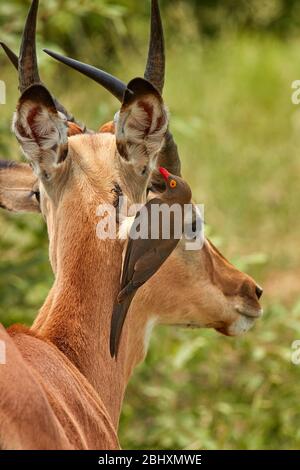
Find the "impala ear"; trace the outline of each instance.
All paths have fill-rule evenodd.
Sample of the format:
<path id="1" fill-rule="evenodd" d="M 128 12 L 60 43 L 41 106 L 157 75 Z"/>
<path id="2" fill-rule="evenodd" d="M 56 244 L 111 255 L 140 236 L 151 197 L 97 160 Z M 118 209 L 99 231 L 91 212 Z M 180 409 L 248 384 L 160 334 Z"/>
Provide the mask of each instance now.
<path id="1" fill-rule="evenodd" d="M 0 207 L 9 211 L 18 212 L 40 212 L 38 192 L 38 180 L 29 164 L 23 164 L 11 161 L 0 160 Z"/>
<path id="2" fill-rule="evenodd" d="M 26 157 L 32 164 L 34 170 L 38 177 L 47 181 L 51 179 L 58 165 L 63 162 L 67 154 L 68 124 L 64 115 L 57 111 L 54 101 L 47 89 L 41 85 L 34 85 L 26 89 L 19 101 L 13 122 L 13 129 L 17 138 Z"/>
<path id="3" fill-rule="evenodd" d="M 117 122 L 116 129 L 116 136 L 118 152 L 124 159 L 133 164 L 136 173 L 140 175 L 149 174 L 153 170 L 155 163 L 155 159 L 163 144 L 165 135 L 168 128 L 168 114 L 163 102 L 163 99 L 158 91 L 151 83 L 144 79 L 136 78 L 129 83 L 127 88 Z"/>

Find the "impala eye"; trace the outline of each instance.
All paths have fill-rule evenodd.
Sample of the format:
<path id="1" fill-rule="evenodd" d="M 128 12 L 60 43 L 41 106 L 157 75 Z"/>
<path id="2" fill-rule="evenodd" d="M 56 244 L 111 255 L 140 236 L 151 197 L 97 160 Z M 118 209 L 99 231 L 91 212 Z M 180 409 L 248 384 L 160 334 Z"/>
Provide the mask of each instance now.
<path id="1" fill-rule="evenodd" d="M 32 191 L 30 195 L 30 197 L 35 197 L 38 203 L 40 204 L 40 191 L 36 190 L 37 191 Z"/>
<path id="2" fill-rule="evenodd" d="M 177 184 L 175 180 L 171 180 L 169 185 L 171 185 L 169 186 L 173 189 L 176 188 Z"/>

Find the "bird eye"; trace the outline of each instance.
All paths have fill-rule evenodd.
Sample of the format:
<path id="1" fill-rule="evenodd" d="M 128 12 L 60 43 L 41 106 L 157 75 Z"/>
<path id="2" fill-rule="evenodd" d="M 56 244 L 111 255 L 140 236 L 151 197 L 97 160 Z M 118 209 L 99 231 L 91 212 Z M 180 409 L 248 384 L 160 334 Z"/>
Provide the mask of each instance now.
<path id="1" fill-rule="evenodd" d="M 177 184 L 175 180 L 171 180 L 170 182 L 170 186 L 173 190 L 177 185 Z"/>

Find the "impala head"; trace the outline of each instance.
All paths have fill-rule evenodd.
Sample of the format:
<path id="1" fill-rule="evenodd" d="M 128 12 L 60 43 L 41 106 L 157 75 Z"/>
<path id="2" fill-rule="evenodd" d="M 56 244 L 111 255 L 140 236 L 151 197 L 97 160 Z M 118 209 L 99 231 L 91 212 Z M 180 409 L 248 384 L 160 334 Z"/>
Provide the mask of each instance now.
<path id="1" fill-rule="evenodd" d="M 213 328 L 225 335 L 236 336 L 248 331 L 262 314 L 262 309 L 259 304 L 259 300 L 262 294 L 262 290 L 251 277 L 239 271 L 224 258 L 209 240 L 205 240 L 203 248 L 199 251 L 185 251 L 185 244 L 181 242 L 168 261 L 163 265 L 161 269 L 143 288 L 138 294 L 136 302 L 143 302 L 143 309 L 155 323 L 167 324 L 192 328 Z M 156 316 L 150 315 L 159 312 L 162 314 Z"/>
<path id="2" fill-rule="evenodd" d="M 98 69 L 48 51 L 49 55 L 96 81 L 114 95 L 120 101 L 121 106 L 114 125 L 105 128 L 105 132 L 97 133 L 88 132 L 73 119 L 40 81 L 35 50 L 35 29 L 38 1 L 34 0 L 27 19 L 19 59 L 5 46 L 7 52 L 19 72 L 19 86 L 21 95 L 13 121 L 13 130 L 30 165 L 1 165 L 0 170 L 0 204 L 11 210 L 40 210 L 45 218 L 48 226 L 52 266 L 58 275 L 65 258 L 72 253 L 74 240 L 79 230 L 87 246 L 93 238 L 94 249 L 106 256 L 109 250 L 113 251 L 122 243 L 116 240 L 108 245 L 99 239 L 95 245 L 96 208 L 100 203 L 117 204 L 120 191 L 128 197 L 131 202 L 144 202 L 149 192 L 156 193 L 164 190 L 165 181 L 157 169 L 161 165 L 174 175 L 180 176 L 180 161 L 176 145 L 168 127 L 168 115 L 162 97 L 165 67 L 163 32 L 157 0 L 152 1 L 151 37 L 147 64 L 144 78 L 133 79 L 128 85 Z M 196 327 L 212 327 L 227 335 L 237 335 L 248 330 L 262 313 L 259 301 L 262 291 L 252 278 L 233 267 L 209 241 L 205 241 L 203 249 L 199 251 L 185 251 L 183 242 L 160 270 L 139 292 L 134 302 L 135 310 L 143 306 L 137 314 L 145 316 L 145 323 L 155 315 L 156 322 Z M 82 252 L 87 248 L 80 245 Z"/>

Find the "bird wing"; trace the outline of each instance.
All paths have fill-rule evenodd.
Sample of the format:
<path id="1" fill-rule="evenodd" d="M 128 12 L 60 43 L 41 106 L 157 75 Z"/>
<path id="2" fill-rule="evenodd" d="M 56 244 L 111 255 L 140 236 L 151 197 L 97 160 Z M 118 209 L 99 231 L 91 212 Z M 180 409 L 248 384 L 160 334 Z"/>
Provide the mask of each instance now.
<path id="1" fill-rule="evenodd" d="M 133 266 L 131 261 L 132 257 L 133 245 L 133 240 L 129 237 L 127 244 L 125 256 L 123 264 L 122 272 L 121 285 L 121 289 L 124 289 L 129 282 L 131 278 L 133 275 Z"/>
<path id="2" fill-rule="evenodd" d="M 151 278 L 158 270 L 167 259 L 180 241 L 176 239 L 172 240 L 156 240 L 160 243 L 155 243 L 154 248 L 153 246 L 139 258 L 134 267 L 134 272 L 132 280 L 133 286 L 136 289 L 141 286 Z M 163 243 L 164 241 L 169 243 Z"/>
<path id="3" fill-rule="evenodd" d="M 170 255 L 179 243 L 179 239 L 166 239 L 160 238 L 154 240 L 150 238 L 151 228 L 149 223 L 151 213 L 150 204 L 161 204 L 161 199 L 153 199 L 146 204 L 147 211 L 138 212 L 131 230 L 129 236 L 123 266 L 121 282 L 121 291 L 118 296 L 118 298 L 113 310 L 111 326 L 110 343 L 110 350 L 112 358 L 117 356 L 122 330 L 128 310 L 138 288 L 150 279 L 157 271 Z M 148 239 L 142 239 L 134 240 L 132 237 L 137 223 L 143 223 L 143 217 L 148 217 Z"/>
<path id="4" fill-rule="evenodd" d="M 112 357 L 117 357 L 122 330 L 130 305 L 135 295 L 137 289 L 141 286 L 153 276 L 179 243 L 179 240 L 155 240 L 149 248 L 141 257 L 139 257 L 133 268 L 132 277 L 129 278 L 128 271 L 123 272 L 124 283 L 126 280 L 128 282 L 118 296 L 118 301 L 114 306 L 111 323 L 110 344 L 110 352 Z M 132 250 L 128 252 L 127 263 L 131 270 L 132 262 L 131 256 L 132 254 Z M 168 242 L 168 246 L 167 244 L 163 242 Z"/>
<path id="5" fill-rule="evenodd" d="M 141 220 L 141 212 L 139 211 L 136 216 L 130 231 L 124 260 L 123 265 L 122 275 L 121 282 L 121 289 L 123 290 L 130 281 L 131 281 L 134 274 L 135 266 L 136 261 L 145 253 L 145 249 L 144 244 L 139 243 L 131 238 L 131 235 L 134 229 L 136 229 L 135 225 L 137 220 Z M 159 204 L 163 201 L 157 198 L 154 198 L 143 207 L 147 208 L 147 213 L 142 212 L 142 218 L 148 217 L 151 212 L 151 208 L 150 208 L 152 204 Z M 153 242 L 149 239 L 151 245 Z"/>
<path id="6" fill-rule="evenodd" d="M 111 323 L 110 342 L 110 349 L 111 357 L 117 357 L 120 341 L 121 334 L 128 310 L 132 300 L 134 293 L 132 295 L 127 297 L 123 303 L 116 303 L 114 306 Z"/>

